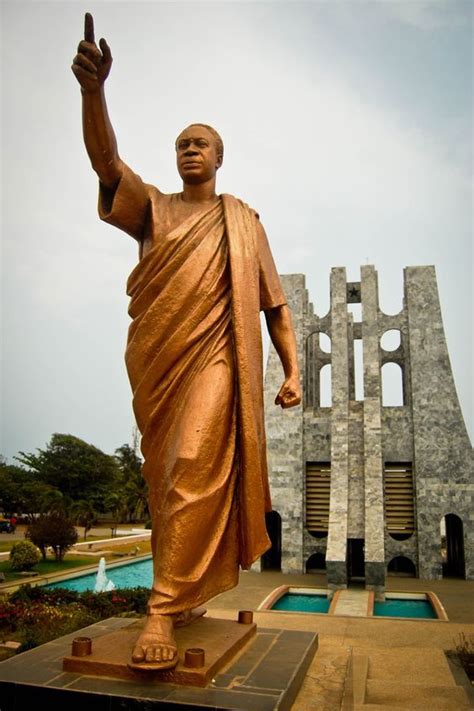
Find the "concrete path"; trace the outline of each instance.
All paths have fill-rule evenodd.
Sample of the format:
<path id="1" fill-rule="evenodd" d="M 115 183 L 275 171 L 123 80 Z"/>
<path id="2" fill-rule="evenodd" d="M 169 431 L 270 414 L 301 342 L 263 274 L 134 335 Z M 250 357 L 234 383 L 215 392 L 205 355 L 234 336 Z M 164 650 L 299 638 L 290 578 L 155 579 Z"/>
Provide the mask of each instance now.
<path id="1" fill-rule="evenodd" d="M 283 612 L 279 611 L 259 611 L 254 613 L 254 619 L 259 627 L 291 629 L 314 631 L 319 634 L 319 648 L 309 668 L 304 682 L 290 711 L 373 711 L 383 710 L 463 711 L 473 707 L 468 695 L 468 690 L 459 685 L 451 673 L 444 651 L 452 648 L 460 633 L 473 634 L 474 625 L 451 623 L 434 620 L 416 621 L 371 617 L 356 617 Z M 365 662 L 362 674 L 351 680 L 351 661 L 354 656 Z M 226 609 L 211 608 L 207 613 L 215 617 L 231 617 L 237 613 Z M 351 698 L 353 689 L 360 686 L 360 699 Z M 242 600 L 241 609 L 249 609 Z"/>
<path id="2" fill-rule="evenodd" d="M 319 647 L 296 699 L 292 711 L 336 711 L 342 710 L 366 711 L 408 709 L 455 711 L 474 707 L 468 695 L 472 691 L 463 687 L 453 676 L 444 652 L 453 649 L 462 634 L 474 638 L 474 581 L 446 580 L 432 581 L 388 577 L 387 588 L 391 591 L 419 591 L 433 590 L 439 597 L 448 614 L 449 622 L 434 620 L 398 620 L 339 612 L 335 615 L 326 615 L 272 611 L 255 611 L 254 618 L 259 627 L 293 629 L 319 632 Z M 327 587 L 324 575 L 286 575 L 271 572 L 263 573 L 241 573 L 239 586 L 207 602 L 209 616 L 235 619 L 236 611 L 255 609 L 271 591 L 282 585 Z M 358 704 L 349 698 L 351 668 L 353 659 L 364 662 L 364 672 Z"/>
<path id="3" fill-rule="evenodd" d="M 261 627 L 311 630 L 319 633 L 319 647 L 291 711 L 394 711 L 398 709 L 428 711 L 463 711 L 474 707 L 471 690 L 454 677 L 444 652 L 453 649 L 462 634 L 474 638 L 474 581 L 450 580 L 431 581 L 388 577 L 387 590 L 417 592 L 429 590 L 436 592 L 448 614 L 449 622 L 433 620 L 393 620 L 386 618 L 339 612 L 335 615 L 326 615 L 269 611 L 254 612 L 254 619 Z M 298 586 L 312 584 L 316 587 L 325 587 L 326 579 L 321 575 L 285 575 L 278 573 L 250 573 L 241 573 L 239 586 L 215 598 L 206 605 L 211 616 L 228 616 L 240 609 L 255 609 L 272 590 L 283 584 Z M 363 674 L 352 674 L 353 661 L 362 661 Z M 351 686 L 360 690 L 360 699 L 351 698 Z"/>
<path id="4" fill-rule="evenodd" d="M 369 599 L 369 592 L 365 590 L 353 589 L 346 589 L 344 590 L 340 590 L 335 602 L 333 614 L 339 616 L 366 617 L 368 613 Z"/>

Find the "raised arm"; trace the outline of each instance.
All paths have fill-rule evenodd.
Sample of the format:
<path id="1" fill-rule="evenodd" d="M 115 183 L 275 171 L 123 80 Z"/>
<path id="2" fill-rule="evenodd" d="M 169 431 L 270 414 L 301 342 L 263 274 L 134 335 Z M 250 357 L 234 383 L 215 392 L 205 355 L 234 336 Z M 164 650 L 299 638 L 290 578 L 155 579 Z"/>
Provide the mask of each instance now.
<path id="1" fill-rule="evenodd" d="M 285 380 L 275 400 L 276 404 L 286 409 L 301 404 L 301 394 L 296 342 L 290 309 L 286 304 L 265 311 L 265 317 L 270 337 L 281 361 L 284 370 Z"/>
<path id="2" fill-rule="evenodd" d="M 81 87 L 83 106 L 83 132 L 86 149 L 94 169 L 103 185 L 110 188 L 116 187 L 122 173 L 122 163 L 118 154 L 116 138 L 109 117 L 105 98 L 104 83 L 110 71 L 112 63 L 111 51 L 104 38 L 99 41 L 100 49 L 96 45 L 94 37 L 94 26 L 92 16 L 88 12 L 85 16 L 84 40 L 79 43 L 78 52 L 73 61 L 72 70 Z"/>

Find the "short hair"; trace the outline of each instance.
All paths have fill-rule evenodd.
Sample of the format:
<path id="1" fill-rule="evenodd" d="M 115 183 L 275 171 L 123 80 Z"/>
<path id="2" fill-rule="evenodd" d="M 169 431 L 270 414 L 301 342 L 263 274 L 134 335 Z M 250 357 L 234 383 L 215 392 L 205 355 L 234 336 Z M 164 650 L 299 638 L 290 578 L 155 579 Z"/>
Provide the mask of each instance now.
<path id="1" fill-rule="evenodd" d="M 195 126 L 203 127 L 211 134 L 214 139 L 218 156 L 223 160 L 224 152 L 224 147 L 222 139 L 218 132 L 214 128 L 209 125 L 202 123 L 193 123 L 186 127 L 180 134 L 184 131 Z M 175 142 L 175 148 L 177 148 L 177 143 L 179 135 Z"/>

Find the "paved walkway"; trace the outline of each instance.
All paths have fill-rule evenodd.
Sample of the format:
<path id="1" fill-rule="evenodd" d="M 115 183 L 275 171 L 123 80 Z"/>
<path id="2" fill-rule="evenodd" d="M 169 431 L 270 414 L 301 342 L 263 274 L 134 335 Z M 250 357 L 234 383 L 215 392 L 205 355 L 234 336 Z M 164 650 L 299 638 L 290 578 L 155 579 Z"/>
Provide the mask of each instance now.
<path id="1" fill-rule="evenodd" d="M 368 613 L 369 597 L 369 592 L 365 590 L 355 589 L 340 590 L 334 606 L 333 614 L 339 616 L 343 615 L 344 616 L 366 617 Z"/>
<path id="2" fill-rule="evenodd" d="M 454 648 L 461 634 L 474 637 L 474 581 L 450 580 L 431 581 L 389 577 L 387 581 L 387 591 L 433 591 L 438 595 L 449 617 L 449 622 L 433 620 L 416 621 L 369 617 L 359 614 L 344 614 L 342 606 L 336 615 L 327 615 L 262 611 L 255 613 L 255 620 L 260 627 L 316 631 L 319 635 L 319 648 L 308 670 L 307 675 L 291 711 L 366 711 L 405 709 L 423 709 L 430 711 L 450 711 L 474 708 L 469 692 L 453 674 L 444 652 Z M 234 589 L 216 597 L 207 604 L 210 616 L 235 619 L 236 610 L 256 608 L 270 592 L 281 585 L 326 587 L 325 575 L 291 575 L 245 572 L 240 575 L 240 584 Z M 349 691 L 355 686 L 358 694 L 357 703 L 349 699 Z M 340 602 L 349 605 L 352 589 L 347 596 L 340 594 Z M 360 683 L 354 685 L 354 673 Z"/>
<path id="3" fill-rule="evenodd" d="M 327 588 L 327 580 L 325 574 L 313 574 L 303 575 L 272 572 L 257 573 L 251 572 L 240 573 L 240 581 L 237 587 L 214 598 L 211 602 L 207 604 L 208 608 L 219 607 L 226 607 L 236 609 L 257 609 L 259 605 L 270 592 L 281 585 L 300 586 L 312 586 L 320 588 Z M 404 591 L 413 592 L 433 591 L 437 595 L 446 611 L 450 622 L 474 623 L 474 581 L 467 581 L 455 579 L 431 580 L 423 580 L 405 577 L 389 576 L 386 581 L 386 592 Z"/>
<path id="4" fill-rule="evenodd" d="M 260 611 L 253 614 L 259 627 L 316 631 L 319 635 L 319 648 L 307 672 L 305 680 L 292 707 L 292 711 L 364 711 L 414 709 L 429 711 L 462 711 L 473 707 L 465 688 L 458 684 L 452 673 L 444 651 L 452 649 L 460 634 L 474 635 L 474 625 L 434 621 L 389 620 L 385 618 L 369 617 L 333 616 L 273 611 Z M 356 680 L 360 688 L 359 703 L 350 698 L 354 685 L 351 675 L 354 664 L 361 668 Z M 211 608 L 208 612 L 214 617 L 227 618 L 236 615 L 235 610 Z"/>
<path id="5" fill-rule="evenodd" d="M 97 551 L 105 546 L 121 545 L 132 541 L 147 540 L 151 538 L 151 530 L 146 530 L 141 526 L 137 525 L 124 528 L 122 523 L 119 529 L 112 529 L 111 527 L 101 528 L 92 528 L 87 535 L 95 537 L 91 540 L 83 541 L 83 527 L 76 526 L 79 536 L 78 542 L 72 548 L 68 553 L 79 553 L 82 555 L 89 555 L 89 552 Z M 16 541 L 24 540 L 24 535 L 27 527 L 23 525 L 17 527 L 16 532 L 11 534 L 0 533 L 0 541 L 6 541 L 13 544 Z M 10 555 L 10 551 L 0 552 L 0 562 L 8 560 Z M 117 531 L 113 538 L 111 536 L 111 530 Z"/>
<path id="6" fill-rule="evenodd" d="M 436 593 L 448 614 L 449 622 L 433 620 L 415 621 L 353 615 L 325 615 L 271 611 L 255 612 L 255 621 L 262 627 L 306 630 L 319 632 L 319 647 L 291 711 L 368 711 L 406 709 L 420 709 L 426 711 L 460 711 L 474 707 L 472 691 L 462 686 L 462 674 L 450 666 L 444 652 L 454 648 L 461 634 L 474 637 L 474 582 L 450 579 L 430 581 L 408 578 L 388 577 L 386 590 L 418 592 L 430 590 Z M 278 573 L 248 573 L 241 573 L 239 586 L 215 598 L 207 604 L 210 615 L 228 617 L 240 609 L 255 609 L 272 590 L 281 585 L 326 587 L 325 575 L 285 575 Z M 358 669 L 359 695 L 356 703 L 349 699 L 354 667 Z M 356 588 L 355 593 L 366 592 Z"/>

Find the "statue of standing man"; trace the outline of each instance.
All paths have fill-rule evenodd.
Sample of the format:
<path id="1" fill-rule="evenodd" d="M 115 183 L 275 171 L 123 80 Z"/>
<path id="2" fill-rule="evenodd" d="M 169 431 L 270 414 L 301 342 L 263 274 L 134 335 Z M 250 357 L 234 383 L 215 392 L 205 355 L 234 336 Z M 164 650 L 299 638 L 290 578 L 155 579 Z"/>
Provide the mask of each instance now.
<path id="1" fill-rule="evenodd" d="M 265 512 L 271 510 L 267 471 L 263 409 L 263 379 L 260 310 L 264 311 L 270 336 L 281 360 L 285 378 L 274 403 L 284 408 L 298 405 L 301 399 L 295 338 L 291 317 L 263 228 L 255 211 L 231 195 L 216 195 L 216 173 L 223 161 L 223 142 L 215 130 L 204 124 L 193 124 L 180 133 L 176 141 L 177 168 L 183 182 L 182 193 L 166 194 L 144 182 L 120 159 L 105 100 L 104 87 L 113 59 L 105 39 L 95 44 L 93 18 L 86 14 L 84 40 L 80 42 L 72 68 L 82 91 L 84 140 L 90 160 L 100 182 L 99 217 L 132 235 L 139 244 L 139 261 L 128 280 L 131 322 L 126 352 L 126 363 L 133 394 L 134 413 L 142 436 L 143 472 L 149 488 L 154 574 L 145 627 L 132 652 L 132 664 L 144 669 L 163 669 L 175 666 L 178 659 L 173 629 L 200 614 L 194 610 L 213 597 L 237 585 L 239 567 L 246 569 L 270 547 L 265 525 Z"/>

